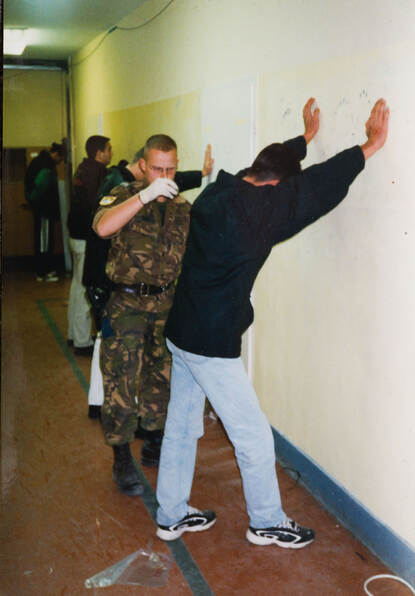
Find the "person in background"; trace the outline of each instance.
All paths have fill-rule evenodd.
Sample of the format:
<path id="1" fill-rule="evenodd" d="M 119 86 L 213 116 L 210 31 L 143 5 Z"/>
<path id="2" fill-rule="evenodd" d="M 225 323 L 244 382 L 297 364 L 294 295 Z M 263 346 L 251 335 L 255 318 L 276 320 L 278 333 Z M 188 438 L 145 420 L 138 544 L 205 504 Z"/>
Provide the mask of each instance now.
<path id="1" fill-rule="evenodd" d="M 62 144 L 52 143 L 50 150 L 43 150 L 31 161 L 26 172 L 24 182 L 26 199 L 32 208 L 34 216 L 34 238 L 36 277 L 37 281 L 56 282 L 58 277 L 54 268 L 53 254 L 54 242 L 54 224 L 59 218 L 60 214 L 58 184 L 56 166 L 64 160 L 64 148 Z"/>
<path id="2" fill-rule="evenodd" d="M 91 331 L 91 318 L 90 307 L 82 280 L 84 268 L 86 242 L 97 202 L 98 191 L 108 171 L 107 169 L 112 157 L 112 150 L 109 138 L 101 135 L 92 135 L 86 142 L 86 156 L 77 168 L 73 180 L 70 209 L 68 217 L 69 243 L 72 255 L 73 270 L 68 309 L 68 343 L 73 346 L 76 355 L 92 356 L 93 350 L 93 341 Z"/>
<path id="3" fill-rule="evenodd" d="M 240 357 L 242 334 L 254 320 L 250 294 L 256 277 L 274 246 L 288 239 L 332 210 L 346 197 L 349 187 L 365 166 L 365 161 L 383 146 L 387 137 L 389 112 L 383 99 L 376 103 L 366 124 L 367 141 L 344 151 L 324 162 L 301 171 L 300 161 L 305 157 L 307 145 L 319 130 L 319 110 L 312 111 L 314 99 L 310 98 L 303 110 L 305 134 L 284 143 L 274 143 L 262 150 L 248 170 L 235 176 L 220 170 L 216 181 L 205 189 L 192 205 L 189 235 L 173 302 L 165 328 L 168 346 L 173 356 L 170 401 L 161 452 L 157 488 L 157 537 L 167 541 L 178 539 L 183 533 L 207 530 L 216 522 L 216 514 L 210 510 L 199 511 L 189 505 L 194 472 L 198 440 L 203 434 L 203 415 L 206 396 L 221 420 L 233 445 L 241 474 L 249 522 L 245 538 L 254 544 L 299 549 L 314 541 L 314 530 L 301 526 L 287 516 L 282 506 L 275 466 L 275 445 L 270 425 L 261 409 Z"/>
<path id="4" fill-rule="evenodd" d="M 85 287 L 88 298 L 91 305 L 97 333 L 91 365 L 90 384 L 88 395 L 88 417 L 97 420 L 100 416 L 103 399 L 102 375 L 99 367 L 99 355 L 101 338 L 100 334 L 103 310 L 108 300 L 111 289 L 111 283 L 105 272 L 108 252 L 111 245 L 111 240 L 100 238 L 91 228 L 88 233 L 85 258 L 84 271 L 82 282 Z M 124 160 L 110 169 L 98 193 L 100 199 L 115 187 L 121 184 L 144 181 L 144 172 L 140 166 L 140 161 L 144 156 L 144 146 L 135 153 L 130 163 Z M 207 145 L 204 156 L 203 170 L 177 171 L 174 178 L 180 193 L 201 186 L 203 177 L 207 176 L 212 172 L 214 160 L 211 155 L 211 146 Z M 142 429 L 139 418 L 135 436 L 146 440 L 146 451 L 153 451 L 153 461 L 157 464 L 160 445 L 160 432 Z"/>

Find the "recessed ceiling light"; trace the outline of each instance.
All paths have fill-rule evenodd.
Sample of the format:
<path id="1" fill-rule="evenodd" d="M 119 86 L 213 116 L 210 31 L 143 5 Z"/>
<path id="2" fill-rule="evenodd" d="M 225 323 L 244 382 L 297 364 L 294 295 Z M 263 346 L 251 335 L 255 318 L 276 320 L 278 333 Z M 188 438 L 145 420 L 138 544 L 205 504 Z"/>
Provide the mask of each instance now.
<path id="1" fill-rule="evenodd" d="M 4 55 L 21 55 L 26 47 L 26 29 L 4 29 Z"/>

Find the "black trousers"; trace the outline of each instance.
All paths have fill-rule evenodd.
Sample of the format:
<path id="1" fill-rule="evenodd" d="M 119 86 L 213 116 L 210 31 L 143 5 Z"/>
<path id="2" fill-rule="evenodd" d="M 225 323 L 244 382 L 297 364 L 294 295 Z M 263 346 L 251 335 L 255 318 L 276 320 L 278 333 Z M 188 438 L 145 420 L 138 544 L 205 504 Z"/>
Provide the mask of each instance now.
<path id="1" fill-rule="evenodd" d="M 44 217 L 34 213 L 34 238 L 35 262 L 36 272 L 38 276 L 44 276 L 48 273 L 53 270 L 54 266 L 53 250 L 54 246 L 54 220 L 49 218 Z"/>

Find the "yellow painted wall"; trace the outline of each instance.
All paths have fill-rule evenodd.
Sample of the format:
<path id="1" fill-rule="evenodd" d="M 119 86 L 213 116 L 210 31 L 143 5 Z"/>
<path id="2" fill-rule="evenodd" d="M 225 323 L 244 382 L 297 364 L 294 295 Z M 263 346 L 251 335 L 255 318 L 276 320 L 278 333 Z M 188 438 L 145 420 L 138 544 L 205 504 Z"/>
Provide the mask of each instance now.
<path id="1" fill-rule="evenodd" d="M 190 93 L 181 97 L 169 99 L 133 108 L 104 113 L 103 119 L 105 134 L 110 137 L 113 148 L 113 158 L 114 164 L 123 158 L 130 160 L 133 156 L 144 144 L 147 138 L 153 134 L 161 133 L 170 135 L 178 144 L 179 169 L 182 168 L 182 163 L 187 163 L 186 168 L 200 169 L 202 164 L 201 156 L 198 160 L 194 147 L 199 148 L 200 138 L 199 98 L 196 93 Z"/>
<path id="2" fill-rule="evenodd" d="M 214 88 L 228 89 L 238 111 L 237 91 L 244 76 L 256 82 L 256 93 L 252 100 L 255 124 L 252 134 L 256 151 L 269 142 L 302 133 L 301 109 L 308 96 L 315 95 L 322 111 L 321 132 L 311 147 L 305 165 L 322 160 L 342 149 L 364 141 L 364 124 L 373 101 L 384 95 L 391 105 L 391 131 L 385 150 L 370 160 L 343 204 L 308 230 L 275 249 L 255 284 L 254 381 L 262 405 L 272 424 L 319 465 L 385 524 L 415 547 L 414 499 L 415 493 L 415 408 L 414 341 L 415 332 L 414 237 L 411 224 L 415 216 L 412 176 L 413 164 L 411 141 L 415 132 L 412 103 L 415 92 L 413 78 L 415 3 L 411 0 L 326 1 L 280 0 L 265 3 L 254 0 L 175 0 L 161 16 L 136 31 L 113 31 L 95 51 L 99 38 L 72 59 L 72 83 L 76 160 L 81 160 L 86 137 L 99 131 L 112 137 L 117 159 L 128 156 L 160 123 L 178 137 L 182 168 L 198 167 L 202 159 L 203 97 L 214 97 Z M 130 27 L 142 23 L 165 5 L 165 0 L 151 0 L 121 23 Z M 223 122 L 223 141 L 229 142 L 233 112 L 230 108 L 229 127 Z"/>
<path id="3" fill-rule="evenodd" d="M 60 71 L 10 69 L 4 71 L 3 82 L 3 146 L 9 147 L 50 146 L 52 142 L 60 142 L 67 134 L 66 118 L 65 81 L 66 74 Z"/>

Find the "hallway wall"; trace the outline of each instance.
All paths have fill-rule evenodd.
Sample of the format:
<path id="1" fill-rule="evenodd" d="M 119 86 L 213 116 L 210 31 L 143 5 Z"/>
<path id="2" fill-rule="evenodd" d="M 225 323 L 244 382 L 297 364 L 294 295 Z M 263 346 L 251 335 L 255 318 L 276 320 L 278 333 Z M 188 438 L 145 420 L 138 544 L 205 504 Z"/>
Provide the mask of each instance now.
<path id="1" fill-rule="evenodd" d="M 18 147 L 22 148 L 29 147 L 50 146 L 52 142 L 61 142 L 62 138 L 67 136 L 66 103 L 66 73 L 61 71 L 8 69 L 4 71 L 3 86 L 3 146 L 9 148 Z"/>
<path id="2" fill-rule="evenodd" d="M 60 143 L 67 134 L 66 91 L 66 73 L 59 70 L 25 69 L 13 68 L 4 70 L 3 81 L 3 142 L 2 219 L 2 228 L 3 236 L 2 253 L 4 257 L 21 258 L 33 257 L 34 251 L 33 228 L 33 214 L 24 196 L 24 177 L 27 165 L 42 149 L 50 147 L 53 142 Z M 63 251 L 62 228 L 59 222 L 55 222 L 55 253 L 60 255 Z M 65 176 L 65 167 L 61 163 L 57 169 L 59 178 L 63 180 Z M 18 155 L 24 155 L 23 160 L 17 169 L 14 161 Z"/>
<path id="3" fill-rule="evenodd" d="M 383 523 L 414 547 L 415 440 L 414 309 L 414 235 L 410 224 L 415 215 L 411 180 L 412 158 L 408 140 L 415 134 L 415 122 L 410 102 L 414 95 L 413 68 L 415 3 L 411 0 L 347 1 L 307 3 L 302 0 L 259 2 L 255 0 L 175 0 L 161 15 L 143 27 L 132 31 L 115 30 L 105 38 L 98 38 L 72 58 L 71 76 L 75 164 L 82 159 L 86 137 L 100 132 L 110 136 L 115 150 L 113 162 L 130 157 L 148 135 L 161 131 L 173 135 L 178 143 L 181 169 L 200 167 L 205 140 L 211 132 L 204 117 L 203 98 L 211 97 L 210 113 L 215 113 L 215 87 L 235 100 L 235 112 L 229 113 L 229 127 L 222 130 L 224 144 L 254 122 L 252 137 L 257 151 L 272 140 L 281 140 L 302 133 L 301 108 L 309 96 L 314 94 L 322 111 L 320 134 L 310 146 L 305 165 L 323 160 L 343 148 L 365 142 L 364 125 L 374 100 L 384 95 L 391 107 L 390 134 L 384 150 L 369 161 L 344 202 L 337 209 L 298 236 L 275 249 L 255 284 L 254 383 L 262 404 L 273 426 L 310 457 Z M 118 25 L 131 28 L 145 22 L 167 4 L 165 0 L 147 2 Z M 245 87 L 256 90 L 243 118 L 238 111 L 238 94 L 245 80 L 254 81 Z M 233 167 L 225 154 L 216 167 Z"/>

